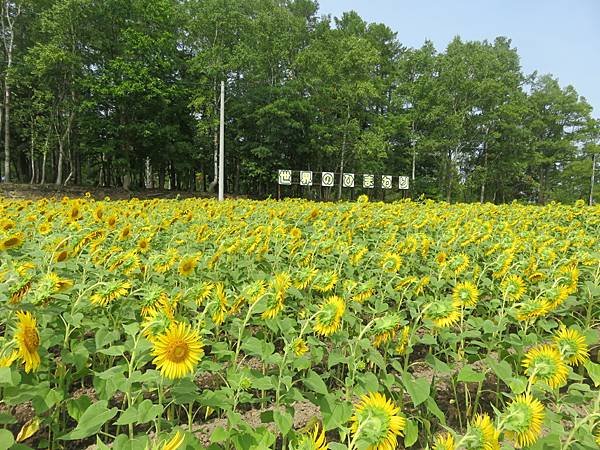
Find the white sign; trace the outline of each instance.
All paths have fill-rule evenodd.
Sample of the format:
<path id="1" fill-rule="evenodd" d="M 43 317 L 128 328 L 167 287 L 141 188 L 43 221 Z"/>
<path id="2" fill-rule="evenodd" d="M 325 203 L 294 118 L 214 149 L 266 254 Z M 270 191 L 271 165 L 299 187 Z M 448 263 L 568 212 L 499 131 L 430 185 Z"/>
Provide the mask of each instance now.
<path id="1" fill-rule="evenodd" d="M 278 184 L 283 185 L 291 185 L 292 177 L 292 171 L 290 170 L 279 170 L 278 173 Z"/>
<path id="2" fill-rule="evenodd" d="M 313 175 L 312 171 L 300 171 L 300 185 L 305 186 L 312 186 L 313 183 L 312 178 L 313 180 Z"/>
<path id="3" fill-rule="evenodd" d="M 354 178 L 355 178 L 353 173 L 344 173 L 342 179 L 342 186 L 346 188 L 353 188 L 354 186 Z"/>
<path id="4" fill-rule="evenodd" d="M 363 188 L 374 188 L 374 175 L 372 174 L 364 174 L 363 177 Z"/>
<path id="5" fill-rule="evenodd" d="M 409 177 L 407 176 L 400 176 L 399 179 L 399 189 L 404 190 L 410 189 L 409 188 Z"/>
<path id="6" fill-rule="evenodd" d="M 322 180 L 321 182 L 322 186 L 326 187 L 330 187 L 334 186 L 334 173 L 330 172 L 322 172 Z"/>
<path id="7" fill-rule="evenodd" d="M 385 189 L 391 189 L 392 187 L 392 176 L 384 175 L 382 175 L 382 188 Z"/>

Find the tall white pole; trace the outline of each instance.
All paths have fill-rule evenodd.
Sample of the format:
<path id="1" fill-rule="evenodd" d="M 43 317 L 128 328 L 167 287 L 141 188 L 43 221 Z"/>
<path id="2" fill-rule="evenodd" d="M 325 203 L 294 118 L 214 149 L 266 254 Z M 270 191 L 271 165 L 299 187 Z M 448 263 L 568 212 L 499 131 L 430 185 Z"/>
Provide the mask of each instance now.
<path id="1" fill-rule="evenodd" d="M 224 103 L 225 93 L 224 81 L 221 81 L 221 87 L 220 110 L 220 125 L 219 148 L 219 164 L 218 187 L 218 200 L 223 202 L 224 198 L 224 161 L 225 157 L 224 152 Z"/>

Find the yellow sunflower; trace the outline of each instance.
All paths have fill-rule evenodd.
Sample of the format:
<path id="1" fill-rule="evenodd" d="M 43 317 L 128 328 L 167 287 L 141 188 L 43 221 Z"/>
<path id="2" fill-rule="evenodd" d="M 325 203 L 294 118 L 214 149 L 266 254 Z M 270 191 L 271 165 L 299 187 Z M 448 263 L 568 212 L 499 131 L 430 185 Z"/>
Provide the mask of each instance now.
<path id="1" fill-rule="evenodd" d="M 302 436 L 299 441 L 294 450 L 328 450 L 328 445 L 325 439 L 325 433 L 318 423 L 314 427 L 311 432 Z"/>
<path id="2" fill-rule="evenodd" d="M 157 336 L 153 340 L 153 349 L 152 353 L 155 357 L 153 362 L 162 375 L 171 379 L 181 378 L 189 374 L 193 373 L 198 362 L 204 354 L 202 341 L 197 330 L 192 329 L 190 325 L 183 323 L 173 323 L 167 331 Z"/>
<path id="3" fill-rule="evenodd" d="M 575 366 L 585 363 L 589 358 L 589 350 L 584 335 L 577 330 L 570 328 L 566 328 L 563 324 L 554 337 L 554 342 L 568 365 Z"/>
<path id="4" fill-rule="evenodd" d="M 520 303 L 517 312 L 517 320 L 522 321 L 533 320 L 546 315 L 552 310 L 551 305 L 546 299 L 539 297 L 541 298 L 530 299 L 524 302 Z"/>
<path id="5" fill-rule="evenodd" d="M 367 450 L 394 450 L 397 446 L 397 438 L 402 435 L 403 430 L 406 424 L 406 419 L 400 414 L 400 408 L 396 406 L 393 402 L 380 393 L 370 393 L 361 397 L 360 401 L 355 407 L 353 416 L 351 418 L 351 431 L 354 435 L 358 434 L 361 440 L 368 442 Z"/>
<path id="6" fill-rule="evenodd" d="M 447 432 L 445 433 L 436 435 L 433 443 L 432 450 L 456 450 L 455 440 L 452 434 Z"/>
<path id="7" fill-rule="evenodd" d="M 317 334 L 324 336 L 329 336 L 337 332 L 340 327 L 342 318 L 345 311 L 345 303 L 343 299 L 337 296 L 331 296 L 322 303 L 316 315 L 314 329 Z"/>
<path id="8" fill-rule="evenodd" d="M 38 232 L 43 235 L 47 235 L 48 234 L 52 231 L 52 227 L 50 223 L 46 222 L 44 222 L 40 224 L 38 228 Z"/>
<path id="9" fill-rule="evenodd" d="M 520 448 L 531 445 L 536 442 L 541 433 L 545 413 L 543 405 L 536 399 L 528 395 L 517 395 L 507 407 L 503 415 L 502 420 L 504 424 L 505 434 L 509 439 L 513 441 L 516 448 Z"/>
<path id="10" fill-rule="evenodd" d="M 500 450 L 499 437 L 500 433 L 494 425 L 488 414 L 477 414 L 470 423 L 468 433 L 469 437 L 468 439 L 470 444 L 468 448 L 482 450 Z"/>
<path id="11" fill-rule="evenodd" d="M 137 243 L 137 247 L 140 252 L 145 253 L 150 249 L 150 239 L 144 237 L 140 239 L 139 239 Z"/>
<path id="12" fill-rule="evenodd" d="M 400 326 L 401 319 L 398 314 L 388 314 L 375 320 L 372 330 L 373 347 L 377 348 L 386 343 L 394 339 Z"/>
<path id="13" fill-rule="evenodd" d="M 198 263 L 198 258 L 193 256 L 189 256 L 183 258 L 180 263 L 178 268 L 179 274 L 183 276 L 187 276 L 191 275 L 194 271 Z"/>
<path id="14" fill-rule="evenodd" d="M 299 357 L 304 355 L 305 354 L 309 351 L 309 348 L 306 342 L 301 338 L 296 338 L 293 343 L 292 346 L 294 354 L 294 355 Z"/>
<path id="15" fill-rule="evenodd" d="M 473 306 L 477 303 L 479 296 L 479 292 L 477 287 L 473 282 L 468 281 L 457 283 L 453 290 L 452 295 L 452 299 L 457 302 L 465 306 Z"/>
<path id="16" fill-rule="evenodd" d="M 541 345 L 531 349 L 526 353 L 522 364 L 525 368 L 525 374 L 532 378 L 532 382 L 542 381 L 552 388 L 557 388 L 562 386 L 567 382 L 568 368 L 563 360 L 560 352 L 556 347 L 549 345 Z"/>
<path id="17" fill-rule="evenodd" d="M 183 434 L 179 431 L 177 431 L 173 437 L 168 441 L 164 443 L 162 447 L 160 447 L 160 450 L 177 450 L 185 440 L 185 435 Z"/>
<path id="18" fill-rule="evenodd" d="M 389 273 L 394 273 L 398 272 L 401 267 L 402 263 L 402 257 L 396 254 L 388 252 L 384 254 L 381 264 L 381 268 L 385 271 Z"/>
<path id="19" fill-rule="evenodd" d="M 92 295 L 90 299 L 91 303 L 101 306 L 106 306 L 111 302 L 115 300 L 123 297 L 127 295 L 132 286 L 130 282 L 114 281 L 112 282 L 106 283 L 105 287 L 103 290 Z"/>
<path id="20" fill-rule="evenodd" d="M 24 241 L 24 237 L 21 233 L 17 233 L 2 239 L 0 242 L 0 250 L 8 250 L 20 247 Z"/>
<path id="21" fill-rule="evenodd" d="M 327 292 L 332 291 L 338 281 L 339 277 L 338 273 L 335 271 L 328 271 L 326 272 L 319 272 L 316 276 L 313 285 L 314 289 L 320 292 Z"/>
<path id="22" fill-rule="evenodd" d="M 461 304 L 449 298 L 444 298 L 429 304 L 426 313 L 426 317 L 434 322 L 435 325 L 440 328 L 449 327 L 459 321 L 461 313 Z"/>
<path id="23" fill-rule="evenodd" d="M 31 370 L 35 371 L 39 366 L 41 361 L 40 356 L 38 351 L 40 342 L 40 337 L 38 332 L 36 319 L 28 312 L 19 311 L 16 314 L 19 321 L 17 325 L 17 330 L 14 337 L 18 350 L 18 357 L 21 359 L 25 366 L 25 370 L 28 374 Z"/>
<path id="24" fill-rule="evenodd" d="M 18 359 L 19 355 L 18 351 L 14 351 L 12 352 L 6 356 L 1 356 L 0 359 L 0 368 L 10 367 L 14 361 Z"/>
<path id="25" fill-rule="evenodd" d="M 410 335 L 410 328 L 409 326 L 405 326 L 402 331 L 398 340 L 395 350 L 398 355 L 402 355 L 405 354 L 407 349 L 409 345 Z"/>
<path id="26" fill-rule="evenodd" d="M 271 319 L 277 316 L 283 309 L 285 305 L 284 303 L 287 292 L 291 285 L 291 278 L 289 274 L 284 272 L 278 274 L 271 280 L 270 287 L 272 291 L 268 293 L 265 297 L 267 301 L 267 309 L 262 314 L 262 319 Z"/>

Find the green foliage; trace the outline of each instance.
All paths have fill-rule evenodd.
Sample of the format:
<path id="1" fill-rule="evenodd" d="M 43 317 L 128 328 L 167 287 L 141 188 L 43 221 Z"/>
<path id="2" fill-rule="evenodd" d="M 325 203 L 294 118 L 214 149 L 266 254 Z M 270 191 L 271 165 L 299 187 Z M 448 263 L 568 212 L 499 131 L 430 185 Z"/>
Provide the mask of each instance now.
<path id="1" fill-rule="evenodd" d="M 395 32 L 384 24 L 368 23 L 353 11 L 339 17 L 319 16 L 317 1 L 229 0 L 225 9 L 221 0 L 147 0 L 90 2 L 86 0 L 21 1 L 22 12 L 15 21 L 15 64 L 8 70 L 6 60 L 0 63 L 3 74 L 13 85 L 11 160 L 20 181 L 113 185 L 128 185 L 178 189 L 203 190 L 216 179 L 214 157 L 217 150 L 220 81 L 226 81 L 226 182 L 228 192 L 261 196 L 274 195 L 276 169 L 415 175 L 410 193 L 451 201 L 507 202 L 515 199 L 532 202 L 588 200 L 591 192 L 592 159 L 600 140 L 590 107 L 572 86 L 561 87 L 551 75 L 523 74 L 516 49 L 506 37 L 480 41 L 464 41 L 457 37 L 444 49 L 436 50 L 430 41 L 416 49 L 404 47 Z M 284 195 L 306 195 L 305 191 L 286 189 Z"/>

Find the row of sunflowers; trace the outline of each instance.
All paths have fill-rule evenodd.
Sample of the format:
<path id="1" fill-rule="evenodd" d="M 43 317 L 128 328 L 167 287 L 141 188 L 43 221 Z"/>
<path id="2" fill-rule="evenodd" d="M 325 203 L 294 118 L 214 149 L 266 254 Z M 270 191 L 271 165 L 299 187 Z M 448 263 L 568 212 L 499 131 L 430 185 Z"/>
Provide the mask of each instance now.
<path id="1" fill-rule="evenodd" d="M 300 200 L 271 201 L 229 200 L 220 203 L 210 199 L 109 201 L 86 198 L 35 201 L 0 199 L 0 448 L 193 449 L 309 449 L 392 450 L 396 448 L 461 449 L 592 449 L 600 447 L 600 208 L 581 204 L 538 206 L 446 203 L 406 200 L 389 204 L 370 202 L 364 196 L 354 203 L 317 203 Z"/>

